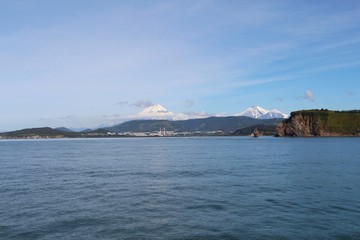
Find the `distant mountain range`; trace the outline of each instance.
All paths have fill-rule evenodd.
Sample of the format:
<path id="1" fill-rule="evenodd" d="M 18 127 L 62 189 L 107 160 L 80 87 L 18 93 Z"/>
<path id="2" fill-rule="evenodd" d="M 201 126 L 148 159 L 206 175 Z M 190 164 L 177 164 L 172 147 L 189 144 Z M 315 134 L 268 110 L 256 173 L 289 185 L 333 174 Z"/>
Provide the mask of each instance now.
<path id="1" fill-rule="evenodd" d="M 194 114 L 190 116 L 187 114 L 177 114 L 167 110 L 165 107 L 159 104 L 155 104 L 146 108 L 134 117 L 138 120 L 131 120 L 123 123 L 108 127 L 103 127 L 101 128 L 115 133 L 134 132 L 148 132 L 159 131 L 160 128 L 170 131 L 182 132 L 187 131 L 191 132 L 198 131 L 215 131 L 219 130 L 228 133 L 235 131 L 239 129 L 256 125 L 267 126 L 274 126 L 289 116 L 275 109 L 271 110 L 267 110 L 258 106 L 253 106 L 240 113 L 235 116 L 211 116 L 204 114 Z M 273 130 L 275 131 L 275 126 Z"/>
<path id="2" fill-rule="evenodd" d="M 272 126 L 275 133 L 275 128 L 277 124 L 281 122 L 284 119 L 258 119 L 242 116 L 231 116 L 229 117 L 212 117 L 199 119 L 179 120 L 175 121 L 163 120 L 135 120 L 116 125 L 112 127 L 104 128 L 106 130 L 117 133 L 130 132 L 148 132 L 159 131 L 160 129 L 164 129 L 168 131 L 184 132 L 207 131 L 217 131 L 219 130 L 225 133 L 230 133 L 239 129 L 249 127 L 256 125 Z"/>
<path id="3" fill-rule="evenodd" d="M 212 132 L 221 132 L 226 135 L 235 133 L 237 135 L 248 134 L 255 127 L 266 130 L 267 133 L 275 133 L 276 127 L 287 115 L 277 110 L 267 110 L 258 106 L 251 107 L 240 113 L 235 116 L 210 116 L 202 113 L 198 114 L 194 113 L 190 114 L 177 114 L 167 110 L 167 109 L 159 104 L 155 104 L 146 108 L 138 114 L 134 115 L 134 119 L 123 123 L 108 127 L 100 127 L 96 129 L 72 129 L 64 127 L 59 127 L 54 129 L 46 127 L 40 128 L 25 129 L 11 132 L 2 133 L 0 137 L 10 138 L 40 137 L 87 137 L 112 135 L 111 133 L 119 134 L 126 133 L 144 133 L 164 131 L 182 132 L 186 132 L 190 134 L 195 134 L 198 132 L 205 134 Z"/>

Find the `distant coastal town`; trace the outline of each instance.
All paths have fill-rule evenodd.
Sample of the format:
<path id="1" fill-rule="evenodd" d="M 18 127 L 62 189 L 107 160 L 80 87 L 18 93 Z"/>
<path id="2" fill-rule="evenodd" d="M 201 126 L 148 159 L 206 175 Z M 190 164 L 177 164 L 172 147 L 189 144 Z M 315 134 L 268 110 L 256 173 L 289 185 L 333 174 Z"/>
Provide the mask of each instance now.
<path id="1" fill-rule="evenodd" d="M 82 133 L 68 132 L 60 132 L 60 130 L 49 128 L 30 128 L 32 129 L 27 129 L 16 131 L 10 133 L 6 133 L 0 134 L 0 139 L 49 139 L 72 138 L 96 138 L 135 137 L 173 137 L 196 136 L 217 136 L 232 135 L 230 134 L 225 134 L 222 130 L 214 131 L 204 131 L 182 132 L 168 131 L 165 129 L 160 129 L 159 131 L 145 132 L 125 132 L 119 133 L 107 131 L 95 131 Z"/>

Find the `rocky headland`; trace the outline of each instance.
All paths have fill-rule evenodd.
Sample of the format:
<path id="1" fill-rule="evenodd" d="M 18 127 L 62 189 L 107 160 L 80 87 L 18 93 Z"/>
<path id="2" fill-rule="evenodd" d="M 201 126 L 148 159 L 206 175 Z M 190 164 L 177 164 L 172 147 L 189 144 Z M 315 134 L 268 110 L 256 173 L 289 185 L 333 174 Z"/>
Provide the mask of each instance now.
<path id="1" fill-rule="evenodd" d="M 331 111 L 322 109 L 320 110 L 304 110 L 292 112 L 289 118 L 285 120 L 277 126 L 276 132 L 275 136 L 280 137 L 299 137 L 322 136 L 360 136 L 360 110 L 346 111 Z"/>

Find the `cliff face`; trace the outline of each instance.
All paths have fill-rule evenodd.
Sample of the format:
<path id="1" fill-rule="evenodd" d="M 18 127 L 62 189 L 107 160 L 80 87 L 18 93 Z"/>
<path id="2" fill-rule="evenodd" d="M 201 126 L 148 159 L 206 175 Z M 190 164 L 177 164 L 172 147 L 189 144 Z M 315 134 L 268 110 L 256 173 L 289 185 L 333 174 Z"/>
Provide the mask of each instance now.
<path id="1" fill-rule="evenodd" d="M 282 137 L 283 136 L 297 136 L 301 137 L 312 136 L 360 136 L 360 111 L 346 111 L 338 112 L 340 111 L 317 110 L 305 110 L 303 111 L 292 112 L 289 118 L 278 125 L 276 131 L 276 136 Z"/>

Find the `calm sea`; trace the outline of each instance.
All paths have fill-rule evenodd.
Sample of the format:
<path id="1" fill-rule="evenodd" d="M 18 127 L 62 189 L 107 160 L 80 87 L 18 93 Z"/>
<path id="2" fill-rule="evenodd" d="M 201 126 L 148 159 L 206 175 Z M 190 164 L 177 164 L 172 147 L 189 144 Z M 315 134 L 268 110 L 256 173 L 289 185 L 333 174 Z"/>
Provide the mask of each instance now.
<path id="1" fill-rule="evenodd" d="M 277 138 L 265 137 L 256 139 L 245 137 L 195 137 L 191 138 L 132 138 L 110 139 L 36 140 L 0 141 L 0 239 L 211 239 L 360 239 L 360 138 Z"/>

